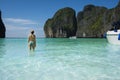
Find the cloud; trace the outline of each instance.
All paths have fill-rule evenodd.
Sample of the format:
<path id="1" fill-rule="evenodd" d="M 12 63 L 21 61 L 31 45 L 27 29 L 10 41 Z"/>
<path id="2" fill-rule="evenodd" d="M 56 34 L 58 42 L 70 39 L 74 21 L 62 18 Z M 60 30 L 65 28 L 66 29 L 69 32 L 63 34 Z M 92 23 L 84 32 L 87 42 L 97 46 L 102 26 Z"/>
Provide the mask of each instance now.
<path id="1" fill-rule="evenodd" d="M 17 25 L 19 26 L 15 26 L 10 24 L 5 24 L 6 28 L 6 37 L 27 37 L 30 30 L 29 31 L 29 27 L 25 27 L 21 26 Z"/>
<path id="2" fill-rule="evenodd" d="M 4 24 L 5 22 L 6 30 L 6 36 L 9 37 L 27 37 L 31 30 L 35 30 L 35 33 L 37 37 L 43 37 L 44 35 L 43 27 L 40 27 L 38 23 L 34 21 L 26 19 L 22 19 L 12 18 L 3 18 Z"/>
<path id="3" fill-rule="evenodd" d="M 5 21 L 8 22 L 16 23 L 24 25 L 27 24 L 38 24 L 38 23 L 31 20 L 26 19 L 22 19 L 12 18 L 4 18 Z"/>
<path id="4" fill-rule="evenodd" d="M 5 25 L 7 30 L 25 30 L 30 28 L 27 27 L 17 26 L 6 24 Z"/>

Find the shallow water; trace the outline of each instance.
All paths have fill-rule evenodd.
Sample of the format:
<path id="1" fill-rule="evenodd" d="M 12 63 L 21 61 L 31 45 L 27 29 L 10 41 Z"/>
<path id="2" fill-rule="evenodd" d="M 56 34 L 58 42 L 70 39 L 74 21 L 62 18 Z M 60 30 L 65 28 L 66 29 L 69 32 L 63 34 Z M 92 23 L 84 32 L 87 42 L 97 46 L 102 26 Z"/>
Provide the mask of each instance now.
<path id="1" fill-rule="evenodd" d="M 37 46 L 35 51 L 29 51 L 28 48 L 27 43 L 27 39 L 0 39 L 0 80 L 120 80 L 120 46 L 116 45 L 112 45 L 107 42 L 106 39 L 89 39 L 91 38 L 83 39 L 85 38 L 77 39 L 70 39 L 64 38 L 52 39 L 40 38 L 42 39 L 37 39 Z"/>

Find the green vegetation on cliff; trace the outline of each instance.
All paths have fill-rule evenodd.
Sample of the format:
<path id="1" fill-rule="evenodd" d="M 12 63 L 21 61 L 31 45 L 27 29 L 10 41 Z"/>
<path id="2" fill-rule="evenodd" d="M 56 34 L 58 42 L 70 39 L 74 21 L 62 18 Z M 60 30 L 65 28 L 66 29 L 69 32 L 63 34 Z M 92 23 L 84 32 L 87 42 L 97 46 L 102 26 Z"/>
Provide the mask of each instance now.
<path id="1" fill-rule="evenodd" d="M 72 8 L 67 7 L 62 9 L 61 9 L 57 11 L 53 17 L 53 18 L 47 20 L 44 27 L 44 32 L 45 30 L 46 37 L 51 37 L 49 36 L 54 37 L 66 37 L 75 36 L 76 34 L 77 27 L 77 23 L 76 19 L 75 12 Z"/>
<path id="2" fill-rule="evenodd" d="M 72 36 L 83 37 L 94 37 L 98 38 L 105 34 L 108 30 L 112 28 L 111 24 L 116 21 L 119 20 L 120 20 L 120 1 L 117 6 L 114 8 L 110 9 L 104 8 L 106 7 L 101 7 L 92 5 L 88 5 L 84 7 L 83 11 L 78 12 L 77 17 L 75 15 L 75 11 L 71 8 L 68 7 L 64 8 L 61 9 L 57 11 L 53 17 L 53 18 L 47 20 L 45 24 L 44 29 L 46 37 L 68 37 Z M 84 34 L 86 35 L 83 35 Z"/>

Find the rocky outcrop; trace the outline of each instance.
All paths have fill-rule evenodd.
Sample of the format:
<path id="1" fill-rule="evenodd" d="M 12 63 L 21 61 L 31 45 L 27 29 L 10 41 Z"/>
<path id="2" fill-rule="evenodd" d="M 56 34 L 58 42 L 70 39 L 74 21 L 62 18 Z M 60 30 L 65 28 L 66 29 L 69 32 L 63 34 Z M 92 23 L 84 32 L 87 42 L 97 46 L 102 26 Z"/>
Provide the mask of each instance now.
<path id="1" fill-rule="evenodd" d="M 104 34 L 109 30 L 113 28 L 112 24 L 116 22 L 117 21 L 119 21 L 120 23 L 120 1 L 117 6 L 114 8 L 110 9 L 104 8 L 106 7 L 101 7 L 92 5 L 88 5 L 84 7 L 83 11 L 78 12 L 76 19 L 75 16 L 75 11 L 73 9 L 69 8 L 60 9 L 54 16 L 52 19 L 48 19 L 44 27 L 44 29 L 46 37 L 68 37 L 76 35 L 76 37 L 93 37 L 91 38 L 95 37 L 96 38 L 103 37 Z M 77 18 L 77 23 L 76 21 Z M 77 29 L 76 27 L 77 24 Z"/>
<path id="2" fill-rule="evenodd" d="M 104 7 L 100 7 L 92 5 L 88 5 L 86 6 L 85 6 L 83 11 L 78 13 L 77 18 L 77 22 L 78 22 L 77 26 L 78 26 L 76 35 L 78 36 L 76 37 L 101 37 L 101 36 L 104 32 L 104 30 L 103 30 L 105 26 L 103 25 L 106 23 L 106 19 L 103 19 L 106 17 L 102 17 L 106 15 L 104 13 L 107 11 L 108 11 L 108 9 Z"/>
<path id="3" fill-rule="evenodd" d="M 111 24 L 114 22 L 119 20 L 120 18 L 120 7 L 118 3 L 117 7 L 116 7 L 112 9 L 108 9 L 104 7 L 100 7 L 92 5 L 89 5 L 85 6 L 83 11 L 78 13 L 77 18 L 77 23 L 78 21 L 77 27 L 78 25 L 76 36 L 79 37 L 103 37 L 103 36 L 106 32 L 107 31 L 112 28 Z"/>
<path id="4" fill-rule="evenodd" d="M 5 33 L 6 29 L 2 20 L 1 15 L 1 10 L 0 12 L 0 38 L 5 38 Z"/>
<path id="5" fill-rule="evenodd" d="M 53 18 L 47 20 L 44 26 L 44 30 L 46 37 L 51 37 L 55 38 L 66 37 L 75 36 L 76 34 L 77 26 L 77 22 L 75 14 L 76 14 L 74 10 L 71 8 L 68 7 L 61 9 L 57 11 L 53 17 Z"/>

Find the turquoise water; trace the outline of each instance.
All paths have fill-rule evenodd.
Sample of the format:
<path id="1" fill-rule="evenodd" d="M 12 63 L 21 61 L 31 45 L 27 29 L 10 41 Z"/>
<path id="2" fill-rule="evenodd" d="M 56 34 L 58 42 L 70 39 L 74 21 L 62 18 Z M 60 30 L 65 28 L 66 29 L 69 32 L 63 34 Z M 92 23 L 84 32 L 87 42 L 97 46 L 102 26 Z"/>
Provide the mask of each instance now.
<path id="1" fill-rule="evenodd" d="M 27 39 L 0 39 L 0 80 L 120 80 L 120 46 L 114 45 L 109 44 L 106 40 L 107 39 L 83 39 L 85 38 L 77 39 L 69 39 L 65 38 L 61 39 L 60 38 L 56 39 L 52 39 L 40 38 L 42 39 L 37 39 L 37 46 L 35 52 L 30 52 L 28 49 L 27 43 Z"/>

